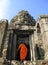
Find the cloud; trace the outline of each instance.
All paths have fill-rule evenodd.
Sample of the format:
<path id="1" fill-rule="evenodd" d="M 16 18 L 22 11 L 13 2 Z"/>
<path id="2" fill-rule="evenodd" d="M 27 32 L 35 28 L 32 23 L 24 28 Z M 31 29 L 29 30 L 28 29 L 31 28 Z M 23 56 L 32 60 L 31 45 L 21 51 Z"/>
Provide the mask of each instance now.
<path id="1" fill-rule="evenodd" d="M 7 9 L 8 9 L 9 4 L 9 0 L 0 0 L 0 19 L 4 18 L 4 17 L 6 14 Z"/>

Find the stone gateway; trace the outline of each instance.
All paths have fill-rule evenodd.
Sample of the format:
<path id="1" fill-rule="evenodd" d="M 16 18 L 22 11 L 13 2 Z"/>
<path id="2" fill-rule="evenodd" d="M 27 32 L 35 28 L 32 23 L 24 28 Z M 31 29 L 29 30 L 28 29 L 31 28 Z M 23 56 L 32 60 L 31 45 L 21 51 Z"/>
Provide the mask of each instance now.
<path id="1" fill-rule="evenodd" d="M 35 19 L 27 12 L 29 11 L 25 11 L 23 10 L 19 12 L 16 16 L 12 18 L 10 23 L 8 23 L 8 20 L 4 19 L 0 20 L 0 65 L 22 65 L 20 64 L 25 65 L 47 65 L 48 63 L 48 15 L 43 15 L 39 16 L 38 20 L 36 22 Z M 25 43 L 25 46 L 26 44 L 28 50 L 27 55 L 23 62 L 20 61 L 20 50 L 17 50 L 19 46 L 19 44 L 20 46 L 22 42 L 22 44 Z M 23 48 L 22 50 L 24 51 Z"/>

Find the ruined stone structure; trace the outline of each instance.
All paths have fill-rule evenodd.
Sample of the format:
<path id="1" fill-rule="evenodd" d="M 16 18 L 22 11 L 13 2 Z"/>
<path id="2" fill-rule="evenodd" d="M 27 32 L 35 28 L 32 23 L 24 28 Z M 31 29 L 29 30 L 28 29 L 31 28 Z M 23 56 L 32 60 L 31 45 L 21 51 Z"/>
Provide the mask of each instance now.
<path id="1" fill-rule="evenodd" d="M 17 49 L 20 43 L 24 42 L 27 46 L 28 48 L 28 54 L 26 58 L 23 63 L 25 65 L 46 65 L 48 62 L 48 15 L 43 15 L 39 16 L 38 20 L 36 22 L 35 20 L 28 12 L 23 10 L 24 11 L 19 12 L 17 16 L 16 14 L 16 16 L 12 18 L 10 23 L 8 23 L 8 20 L 0 20 L 0 65 L 12 65 L 10 64 L 15 65 L 21 65 L 22 64 L 19 59 L 19 51 L 17 51 Z"/>

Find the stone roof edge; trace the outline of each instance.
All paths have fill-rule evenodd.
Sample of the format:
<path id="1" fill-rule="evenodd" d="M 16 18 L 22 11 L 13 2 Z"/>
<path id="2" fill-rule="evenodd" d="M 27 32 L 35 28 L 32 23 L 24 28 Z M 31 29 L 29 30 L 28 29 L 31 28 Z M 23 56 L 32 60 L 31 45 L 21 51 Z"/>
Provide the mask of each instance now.
<path id="1" fill-rule="evenodd" d="M 42 18 L 48 18 L 48 14 L 42 14 L 41 16 L 40 14 L 37 20 L 37 21 L 41 19 Z"/>

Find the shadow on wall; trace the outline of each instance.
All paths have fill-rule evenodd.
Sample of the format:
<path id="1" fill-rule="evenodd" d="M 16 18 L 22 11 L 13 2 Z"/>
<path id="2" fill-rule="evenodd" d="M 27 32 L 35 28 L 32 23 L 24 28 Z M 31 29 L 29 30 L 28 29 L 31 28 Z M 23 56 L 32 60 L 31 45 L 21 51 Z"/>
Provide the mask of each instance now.
<path id="1" fill-rule="evenodd" d="M 36 60 L 44 60 L 44 58 L 45 52 L 41 45 L 36 44 L 35 47 L 35 54 Z"/>

